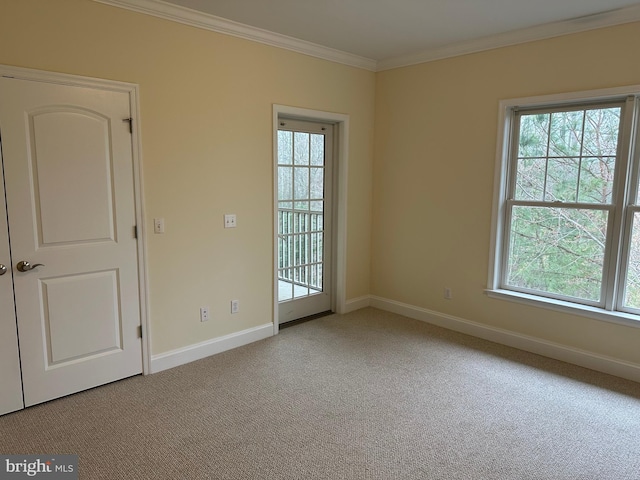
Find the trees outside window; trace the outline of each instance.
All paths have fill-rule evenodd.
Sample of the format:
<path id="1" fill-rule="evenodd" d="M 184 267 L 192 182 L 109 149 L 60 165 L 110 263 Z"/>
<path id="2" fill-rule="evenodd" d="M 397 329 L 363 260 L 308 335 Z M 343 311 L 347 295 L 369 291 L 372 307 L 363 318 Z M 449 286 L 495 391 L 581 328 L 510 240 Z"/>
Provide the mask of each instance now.
<path id="1" fill-rule="evenodd" d="M 638 137 L 639 109 L 636 96 L 557 104 L 541 107 L 515 106 L 507 108 L 506 131 L 510 132 L 503 154 L 503 171 L 500 198 L 502 216 L 497 222 L 494 282 L 491 288 L 632 314 L 640 314 L 640 210 L 638 198 L 639 182 L 638 178 L 640 143 Z"/>

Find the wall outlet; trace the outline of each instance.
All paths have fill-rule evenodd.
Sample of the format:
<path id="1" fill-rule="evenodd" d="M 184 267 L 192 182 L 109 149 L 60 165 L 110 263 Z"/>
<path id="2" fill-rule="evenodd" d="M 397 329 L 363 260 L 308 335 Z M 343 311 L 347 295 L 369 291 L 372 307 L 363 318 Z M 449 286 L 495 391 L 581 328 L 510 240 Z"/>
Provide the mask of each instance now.
<path id="1" fill-rule="evenodd" d="M 446 287 L 444 290 L 444 298 L 449 300 L 453 298 L 452 295 L 452 291 L 450 288 Z"/>
<path id="2" fill-rule="evenodd" d="M 207 321 L 211 318 L 210 317 L 209 307 L 207 306 L 200 308 L 200 321 L 203 322 Z"/>
<path id="3" fill-rule="evenodd" d="M 235 314 L 239 312 L 239 300 L 232 300 L 231 303 L 231 314 Z"/>

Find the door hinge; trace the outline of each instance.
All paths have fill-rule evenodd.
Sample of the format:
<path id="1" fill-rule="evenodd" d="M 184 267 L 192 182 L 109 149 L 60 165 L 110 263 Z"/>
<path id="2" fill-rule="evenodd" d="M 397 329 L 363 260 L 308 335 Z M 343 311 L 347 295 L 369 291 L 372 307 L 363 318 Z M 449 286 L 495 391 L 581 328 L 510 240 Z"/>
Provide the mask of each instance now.
<path id="1" fill-rule="evenodd" d="M 142 327 L 141 325 L 137 327 L 137 338 L 142 338 Z"/>
<path id="2" fill-rule="evenodd" d="M 133 228 L 134 238 L 137 239 L 138 239 L 138 231 L 137 226 L 136 224 Z"/>
<path id="3" fill-rule="evenodd" d="M 133 132 L 133 119 L 134 118 L 131 117 L 123 119 L 123 122 L 128 122 L 129 124 L 129 128 L 131 135 Z"/>

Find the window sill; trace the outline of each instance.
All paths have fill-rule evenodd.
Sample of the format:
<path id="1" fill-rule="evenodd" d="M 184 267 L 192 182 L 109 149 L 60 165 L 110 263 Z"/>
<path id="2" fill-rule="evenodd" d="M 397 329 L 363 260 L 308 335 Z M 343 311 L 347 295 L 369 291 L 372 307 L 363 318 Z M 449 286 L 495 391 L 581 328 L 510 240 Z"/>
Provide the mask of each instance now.
<path id="1" fill-rule="evenodd" d="M 636 315 L 628 313 L 609 311 L 598 308 L 552 299 L 505 290 L 497 289 L 488 289 L 484 292 L 491 298 L 506 300 L 542 308 L 550 309 L 556 311 L 590 318 L 611 323 L 614 323 L 626 326 L 640 328 L 640 315 Z"/>

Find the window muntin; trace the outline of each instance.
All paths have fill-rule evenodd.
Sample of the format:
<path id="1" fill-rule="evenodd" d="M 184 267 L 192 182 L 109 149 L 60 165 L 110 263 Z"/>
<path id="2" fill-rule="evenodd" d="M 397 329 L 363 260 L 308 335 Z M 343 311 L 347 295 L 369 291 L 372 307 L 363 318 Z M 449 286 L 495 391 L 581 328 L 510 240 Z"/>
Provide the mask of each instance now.
<path id="1" fill-rule="evenodd" d="M 613 310 L 640 314 L 640 208 L 633 207 L 626 199 L 638 197 L 637 177 L 638 161 L 633 160 L 633 170 L 627 169 L 630 143 L 637 137 L 631 133 L 631 116 L 624 113 L 631 108 L 637 116 L 635 103 L 621 99 L 605 103 L 555 105 L 548 108 L 512 109 L 509 119 L 511 123 L 510 156 L 507 169 L 504 217 L 502 230 L 499 288 Z M 632 172 L 637 183 L 629 182 Z"/>

